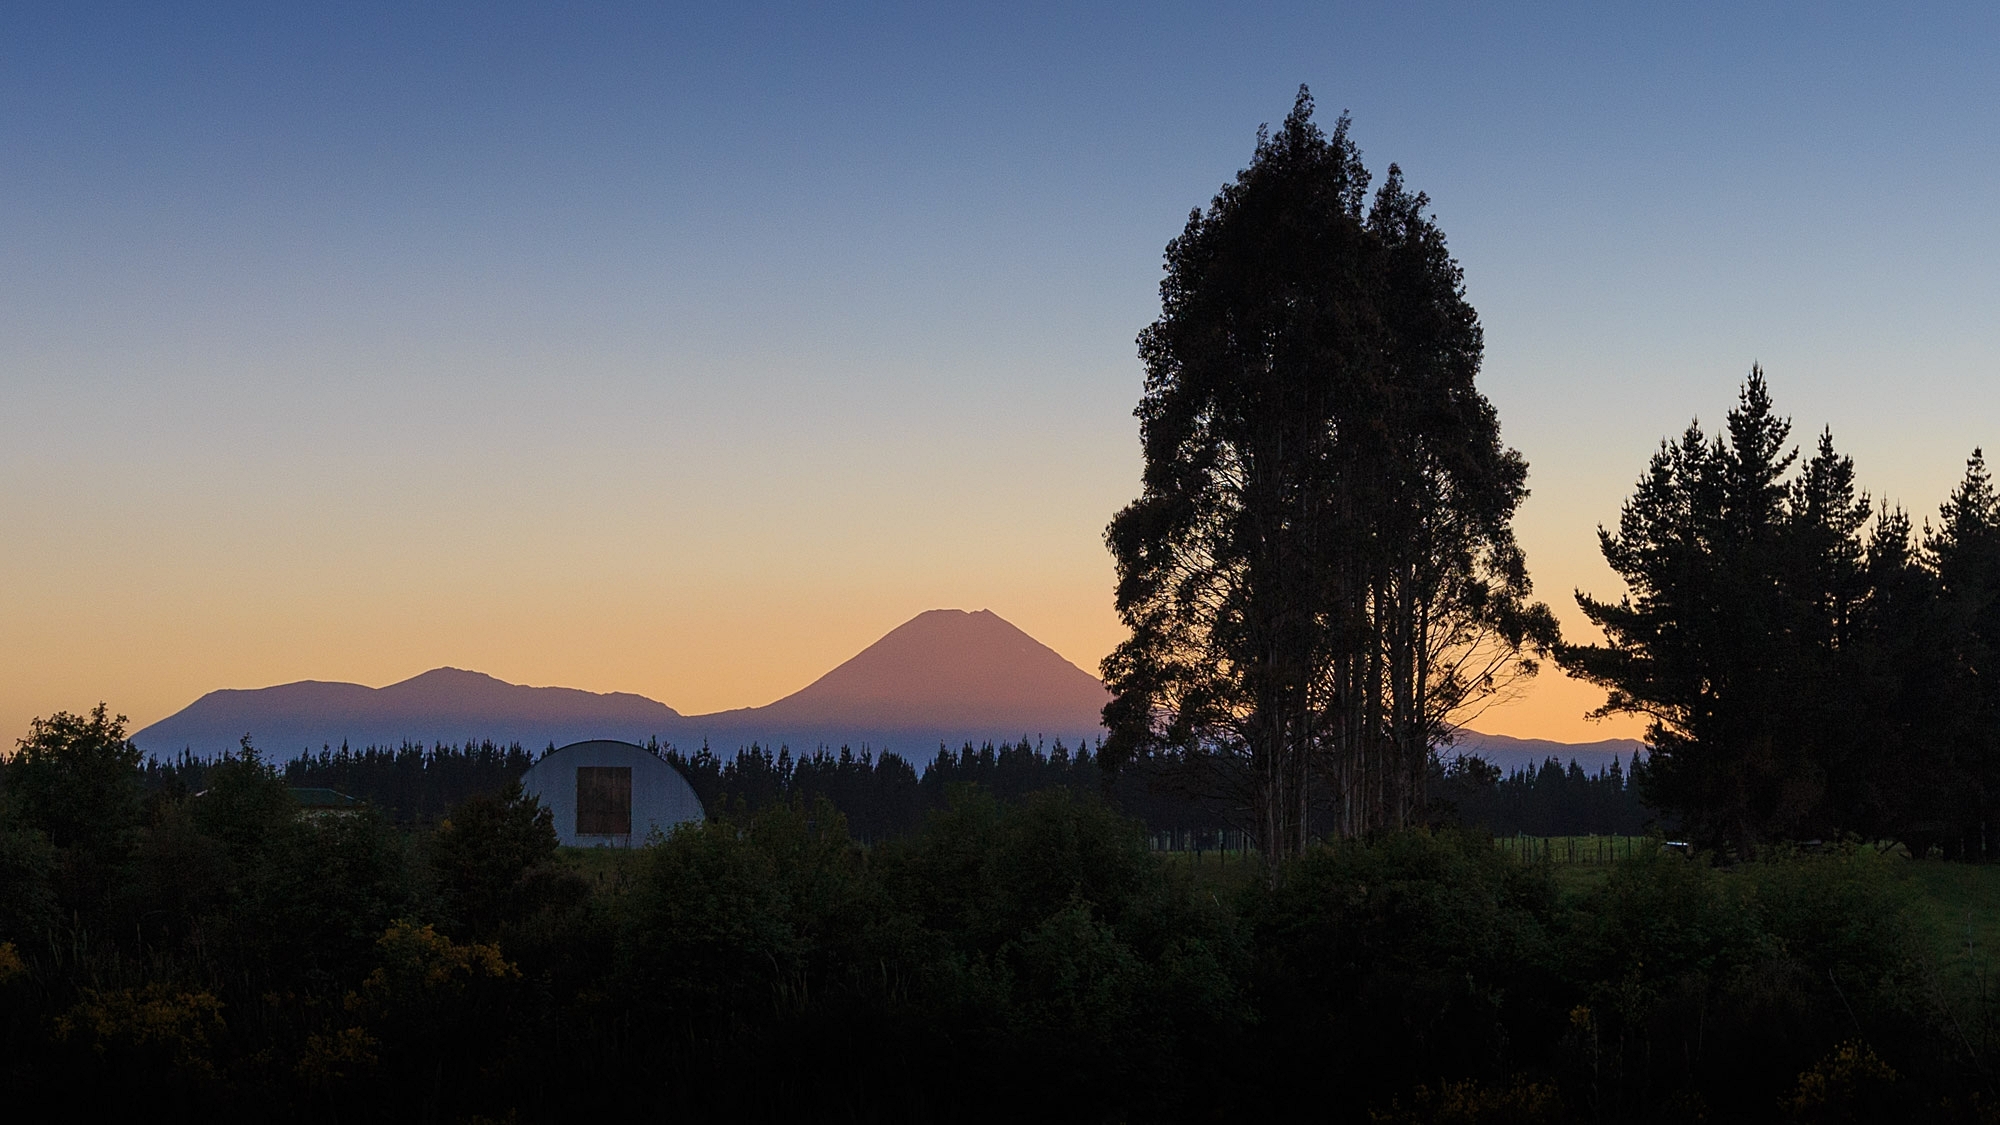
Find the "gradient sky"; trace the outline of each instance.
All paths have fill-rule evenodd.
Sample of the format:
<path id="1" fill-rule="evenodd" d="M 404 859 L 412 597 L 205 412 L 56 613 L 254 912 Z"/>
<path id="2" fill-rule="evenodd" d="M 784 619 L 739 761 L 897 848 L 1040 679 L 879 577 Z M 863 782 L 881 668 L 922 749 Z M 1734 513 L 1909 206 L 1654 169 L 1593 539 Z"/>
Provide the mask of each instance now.
<path id="1" fill-rule="evenodd" d="M 1805 439 L 1828 424 L 1873 493 L 1930 514 L 1976 444 L 2000 445 L 2000 92 L 1993 7 L 1675 5 L 1646 15 L 1626 5 L 667 6 L 386 4 L 197 6 L 8 3 L 0 27 L 0 737 L 17 737 L 31 717 L 105 701 L 143 726 L 210 690 L 315 678 L 385 684 L 446 663 L 522 682 L 641 692 L 689 713 L 773 701 L 928 607 L 991 608 L 1088 669 L 1119 640 L 1101 528 L 1137 490 L 1135 334 L 1156 314 L 1162 248 L 1310 84 L 1328 121 L 1344 107 L 1377 175 L 1393 160 L 1432 198 L 1487 330 L 1484 387 L 1533 473 L 1519 528 L 1540 590 L 1576 632 L 1571 590 L 1618 591 L 1594 545 L 1662 436 L 1720 419 L 1753 359 Z M 1576 740 L 1634 733 L 1636 724 L 1582 722 L 1595 693 L 1552 677 L 1482 729 Z"/>

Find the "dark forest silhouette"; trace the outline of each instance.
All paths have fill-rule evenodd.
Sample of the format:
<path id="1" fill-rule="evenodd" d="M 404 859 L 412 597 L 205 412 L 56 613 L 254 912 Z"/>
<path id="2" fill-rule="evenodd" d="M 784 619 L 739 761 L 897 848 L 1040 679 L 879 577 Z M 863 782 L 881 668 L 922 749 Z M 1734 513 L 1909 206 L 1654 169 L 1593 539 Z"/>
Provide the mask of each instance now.
<path id="1" fill-rule="evenodd" d="M 690 754 L 656 745 L 651 749 L 682 772 L 713 817 L 726 817 L 825 798 L 840 812 L 857 842 L 870 843 L 915 833 L 927 814 L 947 807 L 955 788 L 967 785 L 1006 801 L 1049 789 L 1099 795 L 1172 847 L 1215 847 L 1227 832 L 1238 842 L 1248 837 L 1244 813 L 1217 795 L 1189 792 L 1168 766 L 1141 763 L 1107 779 L 1088 746 L 1071 751 L 1059 740 L 1042 747 L 1025 740 L 940 750 L 921 770 L 896 754 L 821 748 L 797 755 L 784 746 L 774 753 L 754 744 L 727 757 L 703 748 Z M 1640 800 L 1643 765 L 1635 754 L 1629 766 L 1615 762 L 1591 775 L 1576 763 L 1549 758 L 1539 768 L 1502 772 L 1474 757 L 1432 764 L 1430 822 L 1459 822 L 1504 835 L 1637 835 L 1648 831 L 1650 816 Z M 516 744 L 501 747 L 489 741 L 474 745 L 330 748 L 274 765 L 288 787 L 323 788 L 362 799 L 394 824 L 427 828 L 467 799 L 497 795 L 522 776 L 537 757 Z M 205 791 L 211 771 L 228 759 L 204 759 L 185 753 L 170 759 L 145 758 L 141 766 L 146 793 L 184 795 Z"/>

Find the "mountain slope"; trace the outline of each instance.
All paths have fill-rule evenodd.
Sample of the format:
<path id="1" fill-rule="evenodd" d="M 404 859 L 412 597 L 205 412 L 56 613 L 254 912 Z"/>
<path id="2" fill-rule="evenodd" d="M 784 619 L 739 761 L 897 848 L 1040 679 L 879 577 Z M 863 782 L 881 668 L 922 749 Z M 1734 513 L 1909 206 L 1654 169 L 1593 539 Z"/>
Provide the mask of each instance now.
<path id="1" fill-rule="evenodd" d="M 1097 679 L 991 611 L 932 610 L 918 615 L 801 690 L 768 705 L 687 717 L 680 725 L 686 746 L 704 741 L 729 750 L 755 741 L 768 745 L 864 744 L 927 757 L 939 746 L 1026 736 L 1064 739 L 1072 743 L 1099 735 L 1100 713 L 1109 695 Z"/>
<path id="2" fill-rule="evenodd" d="M 1440 748 L 1443 758 L 1477 755 L 1508 774 L 1518 769 L 1536 770 L 1549 757 L 1566 766 L 1573 759 L 1588 773 L 1593 774 L 1609 766 L 1614 757 L 1627 767 L 1634 752 L 1649 753 L 1646 743 L 1636 739 L 1617 738 L 1585 743 L 1566 743 L 1542 739 L 1528 739 L 1461 730 L 1451 746 Z"/>
<path id="3" fill-rule="evenodd" d="M 532 749 L 592 737 L 615 737 L 639 741 L 669 731 L 680 716 L 664 704 L 630 693 L 599 694 L 569 688 L 516 686 L 480 673 L 442 667 L 379 689 L 351 683 L 304 681 L 260 689 L 211 691 L 181 711 L 135 733 L 134 742 L 152 754 L 173 754 L 185 748 L 204 755 L 235 748 L 245 733 L 271 757 L 286 758 L 330 744 L 397 746 L 405 740 L 427 743 L 475 740 L 518 741 Z"/>

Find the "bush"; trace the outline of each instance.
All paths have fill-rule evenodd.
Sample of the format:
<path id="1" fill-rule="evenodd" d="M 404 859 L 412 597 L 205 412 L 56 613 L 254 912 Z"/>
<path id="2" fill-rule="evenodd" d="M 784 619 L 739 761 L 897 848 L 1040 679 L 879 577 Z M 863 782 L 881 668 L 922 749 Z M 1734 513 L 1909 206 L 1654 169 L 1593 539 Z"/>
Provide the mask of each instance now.
<path id="1" fill-rule="evenodd" d="M 462 934 L 487 937 L 505 923 L 517 921 L 541 908 L 541 884 L 526 881 L 527 872 L 555 856 L 559 843 L 550 812 L 514 782 L 497 794 L 475 796 L 457 805 L 427 839 L 425 851 L 437 883 L 444 911 Z"/>
<path id="2" fill-rule="evenodd" d="M 242 877 L 240 907 L 232 912 L 226 932 L 233 953 L 268 987 L 334 989 L 366 972 L 378 937 L 392 921 L 417 914 L 420 899 L 408 841 L 371 810 L 321 818 L 288 820 L 267 840 L 254 868 Z"/>
<path id="3" fill-rule="evenodd" d="M 41 833 L 30 829 L 11 827 L 0 822 L 0 941 L 40 946 L 46 942 L 48 929 L 54 925 L 58 917 L 53 882 L 56 860 L 55 850 Z"/>
<path id="4" fill-rule="evenodd" d="M 1382 1102 L 1395 1092 L 1465 1080 L 1505 1080 L 1518 1068 L 1541 1062 L 1539 1046 L 1556 1038 L 1568 996 L 1556 973 L 1555 892 L 1543 871 L 1525 866 L 1498 852 L 1484 835 L 1414 830 L 1377 839 L 1316 845 L 1281 871 L 1275 887 L 1253 889 L 1244 906 L 1257 946 L 1256 1006 L 1268 1036 L 1259 1051 L 1284 1073 L 1318 1072 L 1367 1101 Z"/>
<path id="5" fill-rule="evenodd" d="M 829 952 L 847 940 L 858 919 L 860 850 L 848 840 L 843 820 L 822 800 L 809 811 L 796 805 L 765 810 L 743 824 L 723 820 L 679 827 L 669 838 L 645 849 L 627 906 L 622 942 L 628 987 L 645 1020 L 708 1029 L 719 1019 L 735 1026 L 769 1021 L 789 999 L 812 994 L 813 970 L 823 968 Z"/>
<path id="6" fill-rule="evenodd" d="M 1916 941 L 1908 898 L 1887 870 L 1889 860 L 1862 849 L 1818 856 L 1793 855 L 1719 871 L 1698 860 L 1663 855 L 1620 866 L 1570 914 L 1567 972 L 1590 1012 L 1589 1051 L 1573 1036 L 1572 1078 L 1590 1071 L 1601 1112 L 1643 1121 L 1669 1090 L 1693 1091 L 1713 1111 L 1768 1115 L 1786 1096 L 1795 1076 L 1809 1070 L 1840 1041 L 1856 1038 L 1875 1044 L 1938 1042 L 1917 986 Z"/>
<path id="7" fill-rule="evenodd" d="M 1197 899 L 1185 878 L 1174 880 L 1146 844 L 1143 828 L 1088 796 L 1052 789 L 1011 805 L 962 791 L 911 840 L 881 850 L 881 875 L 889 902 L 907 916 L 928 955 L 920 976 L 933 1037 L 963 1044 L 955 1072 L 980 1103 L 1004 1113 L 1116 1111 L 1198 1114 L 1200 1106 L 1220 1103 L 1227 1090 L 1193 1076 L 1214 1074 L 1247 1020 L 1241 935 L 1219 902 Z M 1032 1088 L 1017 1081 L 1023 1072 L 1038 1075 Z"/>

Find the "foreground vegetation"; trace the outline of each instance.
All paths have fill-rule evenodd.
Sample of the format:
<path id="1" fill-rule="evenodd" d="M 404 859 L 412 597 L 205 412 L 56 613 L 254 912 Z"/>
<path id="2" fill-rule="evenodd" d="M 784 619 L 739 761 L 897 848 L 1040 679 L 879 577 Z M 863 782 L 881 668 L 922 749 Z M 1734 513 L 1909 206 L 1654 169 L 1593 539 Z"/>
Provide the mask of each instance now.
<path id="1" fill-rule="evenodd" d="M 951 1118 L 1168 1121 L 1266 1117 L 1305 1103 L 1333 1121 L 1989 1120 L 2000 1017 L 1991 987 L 1994 871 L 1848 848 L 1721 868 L 1651 847 L 1608 865 L 1525 862 L 1482 834 L 1442 827 L 1310 847 L 1270 879 L 1242 857 L 1155 854 L 1145 828 L 1092 795 L 1058 788 L 1007 802 L 965 785 L 909 835 L 863 845 L 829 801 L 792 801 L 717 819 L 629 853 L 559 851 L 546 813 L 511 790 L 469 798 L 431 829 L 403 830 L 374 813 L 303 817 L 279 776 L 253 755 L 209 765 L 205 793 L 141 792 L 136 758 L 112 721 L 96 716 L 7 764 L 0 830 L 0 1082 L 19 1099 L 57 1100 L 78 1117 L 141 1103 L 168 1119 L 565 1120 L 615 1114 L 916 1120 Z"/>

